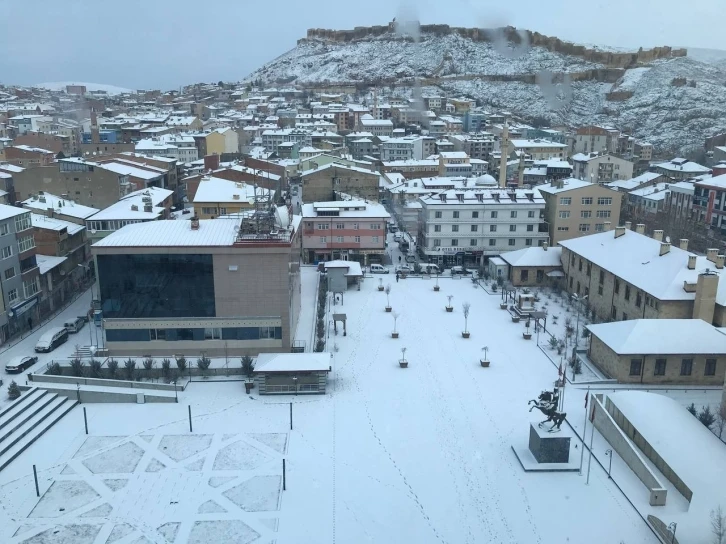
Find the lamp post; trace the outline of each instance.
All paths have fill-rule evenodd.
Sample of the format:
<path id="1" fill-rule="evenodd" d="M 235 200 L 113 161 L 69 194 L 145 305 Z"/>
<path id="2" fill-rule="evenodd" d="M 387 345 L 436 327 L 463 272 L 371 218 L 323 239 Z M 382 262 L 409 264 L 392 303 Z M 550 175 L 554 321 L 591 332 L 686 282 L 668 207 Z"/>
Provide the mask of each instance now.
<path id="1" fill-rule="evenodd" d="M 175 391 L 175 402 L 178 403 L 177 386 L 177 381 L 176 379 L 172 382 L 174 383 Z"/>
<path id="2" fill-rule="evenodd" d="M 609 457 L 609 459 L 608 478 L 611 479 L 611 475 L 612 461 L 613 453 L 612 449 L 607 449 L 605 453 L 605 455 Z"/>
<path id="3" fill-rule="evenodd" d="M 671 544 L 675 543 L 675 536 L 677 527 L 677 523 L 676 522 L 671 522 L 667 527 L 668 529 L 672 534 L 671 540 Z"/>
<path id="4" fill-rule="evenodd" d="M 298 378 L 297 376 L 293 376 L 292 379 L 294 384 L 295 390 L 295 394 L 297 397 L 298 391 Z"/>
<path id="5" fill-rule="evenodd" d="M 588 297 L 588 295 L 580 296 L 576 293 L 572 295 L 572 299 L 576 302 L 577 306 L 577 317 L 575 339 L 575 347 L 577 348 L 579 341 L 579 325 L 580 311 L 581 305 Z"/>

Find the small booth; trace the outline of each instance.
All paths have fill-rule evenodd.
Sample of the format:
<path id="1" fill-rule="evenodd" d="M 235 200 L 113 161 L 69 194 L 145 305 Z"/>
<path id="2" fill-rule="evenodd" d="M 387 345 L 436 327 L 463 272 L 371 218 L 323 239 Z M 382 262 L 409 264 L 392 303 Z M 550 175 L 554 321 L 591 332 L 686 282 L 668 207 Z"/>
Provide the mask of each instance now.
<path id="1" fill-rule="evenodd" d="M 254 375 L 258 390 L 260 395 L 279 394 L 325 394 L 327 382 L 327 375 L 331 370 L 331 354 L 323 352 L 321 353 L 263 353 L 257 357 L 254 370 Z"/>

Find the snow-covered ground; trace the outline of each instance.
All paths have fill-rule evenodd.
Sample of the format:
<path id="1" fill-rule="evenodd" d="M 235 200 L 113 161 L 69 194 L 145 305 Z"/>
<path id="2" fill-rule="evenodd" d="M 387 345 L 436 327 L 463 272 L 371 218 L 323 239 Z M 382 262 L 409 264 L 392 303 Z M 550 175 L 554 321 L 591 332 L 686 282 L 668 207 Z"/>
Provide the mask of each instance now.
<path id="1" fill-rule="evenodd" d="M 34 87 L 43 88 L 53 91 L 64 91 L 68 85 L 81 85 L 86 87 L 87 91 L 104 91 L 111 95 L 134 93 L 135 91 L 131 89 L 111 85 L 94 83 L 66 81 L 64 82 L 49 82 L 36 84 Z"/>

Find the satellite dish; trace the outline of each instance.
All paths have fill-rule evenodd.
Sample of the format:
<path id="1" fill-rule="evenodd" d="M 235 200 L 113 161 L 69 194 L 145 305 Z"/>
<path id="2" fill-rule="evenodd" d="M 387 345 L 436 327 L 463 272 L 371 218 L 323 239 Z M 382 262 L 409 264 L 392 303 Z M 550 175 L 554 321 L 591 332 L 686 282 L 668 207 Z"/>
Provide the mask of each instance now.
<path id="1" fill-rule="evenodd" d="M 665 239 L 666 243 L 670 243 L 671 241 L 671 240 L 670 236 L 666 236 Z"/>

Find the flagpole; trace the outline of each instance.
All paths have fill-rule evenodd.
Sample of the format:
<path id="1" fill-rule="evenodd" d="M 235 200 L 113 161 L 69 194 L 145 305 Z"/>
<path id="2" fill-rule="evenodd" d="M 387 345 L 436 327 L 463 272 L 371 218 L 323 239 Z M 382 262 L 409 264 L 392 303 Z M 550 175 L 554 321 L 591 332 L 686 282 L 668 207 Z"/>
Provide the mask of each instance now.
<path id="1" fill-rule="evenodd" d="M 581 457 L 580 464 L 579 475 L 582 475 L 582 470 L 583 466 L 584 458 L 585 443 L 584 443 L 586 431 L 587 429 L 588 413 L 587 407 L 589 398 L 589 391 L 590 389 L 588 385 L 588 389 L 586 393 L 585 402 L 585 421 L 582 435 L 581 444 Z"/>
<path id="2" fill-rule="evenodd" d="M 586 485 L 589 485 L 590 470 L 591 466 L 591 462 L 593 454 L 592 447 L 593 449 L 594 431 L 595 429 L 594 424 L 594 420 L 591 426 L 591 433 L 590 448 L 588 462 L 588 469 L 587 476 Z"/>

